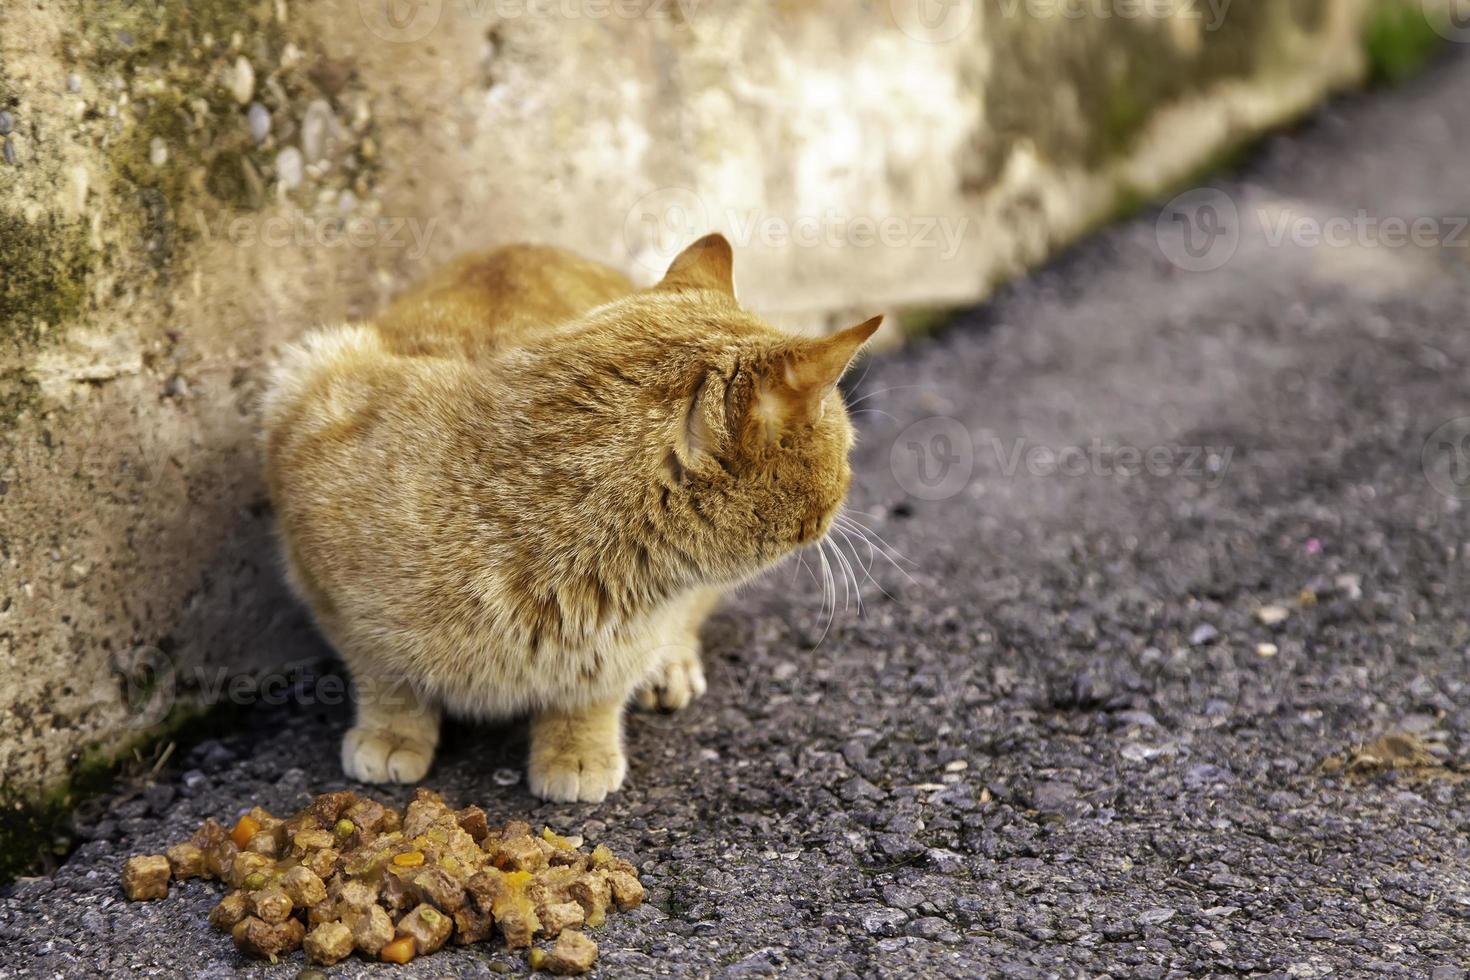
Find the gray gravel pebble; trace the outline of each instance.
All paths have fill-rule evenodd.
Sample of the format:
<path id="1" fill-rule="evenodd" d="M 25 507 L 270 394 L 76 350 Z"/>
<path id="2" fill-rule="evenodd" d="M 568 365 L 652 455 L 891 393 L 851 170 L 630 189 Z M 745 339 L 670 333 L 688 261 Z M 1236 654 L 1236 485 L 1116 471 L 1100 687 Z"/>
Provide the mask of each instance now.
<path id="1" fill-rule="evenodd" d="M 300 186 L 304 177 L 304 164 L 301 151 L 293 146 L 287 146 L 280 150 L 276 158 L 275 165 L 277 177 L 285 189 L 293 190 Z"/>
<path id="2" fill-rule="evenodd" d="M 252 102 L 249 106 L 246 113 L 248 129 L 252 140 L 258 144 L 264 141 L 270 135 L 272 124 L 272 117 L 268 109 L 261 102 Z"/>

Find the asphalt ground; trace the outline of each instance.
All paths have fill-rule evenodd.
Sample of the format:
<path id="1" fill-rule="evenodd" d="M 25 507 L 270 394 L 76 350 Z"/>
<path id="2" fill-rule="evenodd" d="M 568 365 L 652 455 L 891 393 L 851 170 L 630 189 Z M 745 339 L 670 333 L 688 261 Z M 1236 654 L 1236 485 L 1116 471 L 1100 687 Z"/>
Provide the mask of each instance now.
<path id="1" fill-rule="evenodd" d="M 1470 459 L 1470 331 L 1470 101 L 1470 58 L 1456 57 L 1404 87 L 1336 102 L 1293 133 L 1271 138 L 1242 173 L 1098 234 L 925 342 L 873 361 L 851 391 L 862 432 L 851 509 L 893 552 L 890 562 L 854 541 L 858 593 L 838 587 L 833 611 L 807 562 L 779 568 L 718 613 L 705 634 L 709 694 L 681 716 L 632 716 L 627 786 L 605 805 L 544 805 L 524 789 L 524 727 L 453 726 L 428 784 L 457 802 L 604 842 L 638 861 L 650 900 L 597 931 L 601 975 L 1150 977 L 1215 975 L 1461 977 L 1470 961 L 1470 710 L 1467 595 Z M 18 881 L 0 897 L 0 976 L 294 976 L 303 964 L 249 965 L 205 922 L 220 886 L 186 882 L 162 902 L 128 904 L 116 883 L 122 859 L 184 839 L 206 815 L 229 819 L 252 803 L 291 812 L 313 793 L 344 786 L 336 755 L 346 711 L 317 704 L 252 709 L 236 729 L 177 753 L 76 814 L 82 843 L 54 874 Z M 445 951 L 401 968 L 348 960 L 329 975 L 469 976 L 527 972 L 523 956 L 489 945 Z"/>

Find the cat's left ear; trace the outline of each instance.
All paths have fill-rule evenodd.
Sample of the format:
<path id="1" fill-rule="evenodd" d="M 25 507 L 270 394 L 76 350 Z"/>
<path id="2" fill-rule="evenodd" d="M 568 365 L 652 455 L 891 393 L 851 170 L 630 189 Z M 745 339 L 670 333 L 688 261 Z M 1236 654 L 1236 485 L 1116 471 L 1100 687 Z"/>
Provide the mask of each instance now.
<path id="1" fill-rule="evenodd" d="M 689 289 L 694 288 L 716 290 L 734 298 L 733 273 L 733 253 L 730 243 L 722 234 L 715 232 L 702 237 L 684 249 L 674 260 L 665 276 L 655 289 Z"/>
<path id="2" fill-rule="evenodd" d="M 880 315 L 826 338 L 802 342 L 760 382 L 755 414 L 764 426 L 769 440 L 789 420 L 819 418 L 823 401 L 836 385 L 861 348 L 877 330 L 884 318 Z"/>
<path id="3" fill-rule="evenodd" d="M 860 324 L 825 338 L 809 343 L 792 355 L 786 367 L 785 382 L 791 393 L 800 398 L 823 398 L 837 383 L 861 348 L 872 336 L 882 323 L 883 315 L 878 315 Z"/>

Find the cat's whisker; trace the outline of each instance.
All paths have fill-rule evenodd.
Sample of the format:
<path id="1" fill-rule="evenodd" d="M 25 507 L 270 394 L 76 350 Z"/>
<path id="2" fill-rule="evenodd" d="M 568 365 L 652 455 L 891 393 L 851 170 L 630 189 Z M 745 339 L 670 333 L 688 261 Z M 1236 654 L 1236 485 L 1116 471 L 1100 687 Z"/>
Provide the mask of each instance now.
<path id="1" fill-rule="evenodd" d="M 872 574 L 872 567 L 876 560 L 877 553 L 872 542 L 859 531 L 851 527 L 836 527 L 837 532 L 847 540 L 854 558 L 862 568 L 867 579 L 875 585 L 884 596 L 891 600 L 897 601 Z M 868 562 L 864 564 L 859 555 L 857 544 L 853 539 L 853 533 L 867 547 L 870 557 Z"/>
<path id="2" fill-rule="evenodd" d="M 850 546 L 853 545 L 852 531 L 849 527 L 845 526 L 838 520 L 835 519 L 831 531 L 841 536 Z M 857 561 L 857 567 L 860 567 L 865 573 L 871 571 L 871 564 L 863 562 L 858 551 L 853 547 L 852 554 L 853 558 Z"/>
<path id="3" fill-rule="evenodd" d="M 827 621 L 813 649 L 819 648 L 826 638 L 835 618 L 835 585 L 832 578 L 831 570 L 824 552 L 819 547 L 818 554 L 822 564 L 824 589 L 823 598 L 823 611 L 828 612 Z M 830 594 L 831 600 L 830 608 L 827 599 Z"/>
<path id="4" fill-rule="evenodd" d="M 835 552 L 845 569 L 846 574 L 850 580 L 857 605 L 859 616 L 864 615 L 865 611 L 860 581 L 853 566 L 854 559 L 861 566 L 861 562 L 856 556 L 855 551 L 851 558 L 843 551 L 840 541 L 833 539 L 832 543 Z"/>
<path id="5" fill-rule="evenodd" d="M 791 555 L 795 559 L 792 563 L 792 574 L 790 582 L 794 586 L 798 570 L 805 571 L 812 581 L 814 585 L 818 584 L 816 576 L 810 567 L 806 564 L 803 550 L 798 550 Z"/>
<path id="6" fill-rule="evenodd" d="M 926 385 L 913 384 L 915 385 L 905 385 L 895 386 L 879 389 L 864 395 L 848 403 L 848 408 L 850 409 L 863 402 L 869 399 L 893 392 L 911 389 L 923 388 L 930 387 Z"/>
<path id="7" fill-rule="evenodd" d="M 849 529 L 858 531 L 878 546 L 880 551 L 888 560 L 896 565 L 900 562 L 913 566 L 914 562 L 883 539 L 877 531 L 852 515 L 862 512 L 845 511 L 839 516 L 846 519 L 846 525 Z M 864 515 L 872 519 L 873 515 Z"/>
<path id="8" fill-rule="evenodd" d="M 834 571 L 840 580 L 843 594 L 843 606 L 844 612 L 850 607 L 851 601 L 850 587 L 845 568 L 842 564 L 841 556 L 836 551 L 834 546 L 832 561 Z M 824 536 L 817 544 L 825 551 L 834 545 L 829 537 Z"/>
<path id="9" fill-rule="evenodd" d="M 845 558 L 832 540 L 825 536 L 819 540 L 819 547 L 824 549 L 831 546 L 833 554 L 833 566 L 841 583 L 843 595 L 843 606 L 844 612 L 851 607 L 851 593 L 848 574 L 850 570 L 845 566 Z"/>
<path id="10" fill-rule="evenodd" d="M 860 564 L 867 579 L 875 585 L 883 595 L 891 600 L 896 599 L 877 579 L 872 572 L 879 554 L 872 541 L 859 530 L 849 525 L 838 529 L 848 542 L 854 557 Z M 862 562 L 858 548 L 859 541 L 868 549 L 869 557 L 867 563 Z"/>
<path id="11" fill-rule="evenodd" d="M 876 408 L 863 408 L 865 409 L 849 410 L 849 417 L 855 417 L 866 414 L 873 414 L 888 418 L 896 423 L 898 422 L 897 417 L 890 413 Z"/>
<path id="12" fill-rule="evenodd" d="M 915 564 L 889 545 L 876 532 L 853 519 L 842 520 L 845 515 L 839 515 L 838 521 L 842 521 L 842 527 L 849 532 L 856 534 L 865 542 L 876 557 L 880 556 L 912 584 L 917 584 L 913 577 L 900 563 Z"/>

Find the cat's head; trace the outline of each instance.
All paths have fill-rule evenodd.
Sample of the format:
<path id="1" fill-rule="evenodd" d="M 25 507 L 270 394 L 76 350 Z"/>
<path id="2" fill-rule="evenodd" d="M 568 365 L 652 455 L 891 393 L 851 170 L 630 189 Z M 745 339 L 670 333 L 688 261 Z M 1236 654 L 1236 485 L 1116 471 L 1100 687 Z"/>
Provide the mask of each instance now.
<path id="1" fill-rule="evenodd" d="M 679 529 L 701 565 L 729 578 L 749 574 L 824 536 L 848 492 L 851 476 L 848 457 L 855 436 L 837 383 L 858 352 L 879 326 L 880 316 L 825 338 L 798 337 L 777 330 L 740 307 L 733 294 L 731 245 L 717 233 L 701 239 L 679 255 L 660 284 L 628 300 L 629 308 L 659 323 L 658 335 L 671 339 L 659 394 L 668 413 L 657 475 L 661 524 Z"/>

